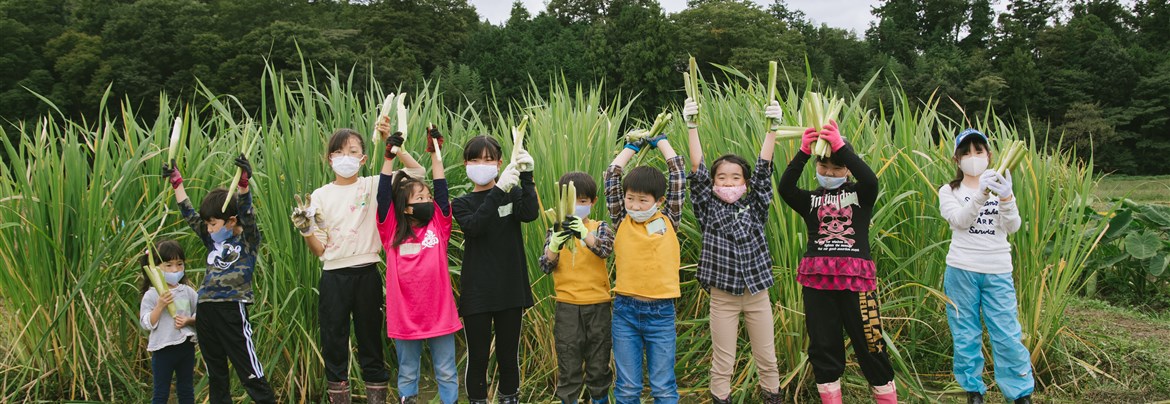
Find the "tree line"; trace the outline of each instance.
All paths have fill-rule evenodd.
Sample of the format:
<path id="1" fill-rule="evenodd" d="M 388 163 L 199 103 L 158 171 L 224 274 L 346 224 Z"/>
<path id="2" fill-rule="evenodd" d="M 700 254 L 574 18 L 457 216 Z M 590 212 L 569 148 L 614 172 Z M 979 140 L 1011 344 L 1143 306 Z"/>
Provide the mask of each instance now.
<path id="1" fill-rule="evenodd" d="M 516 2 L 507 21 L 489 25 L 466 0 L 43 0 L 0 0 L 0 117 L 11 138 L 15 123 L 50 111 L 33 92 L 45 96 L 70 118 L 90 117 L 109 89 L 110 101 L 128 100 L 140 110 L 156 109 L 161 93 L 189 97 L 200 83 L 217 93 L 231 93 L 251 107 L 261 103 L 259 77 L 267 63 L 292 80 L 305 69 L 315 75 L 338 73 L 360 84 L 371 78 L 409 90 L 439 84 L 452 107 L 486 108 L 489 100 L 520 99 L 530 87 L 547 88 L 554 79 L 585 85 L 602 82 L 611 96 L 635 97 L 635 114 L 652 115 L 660 106 L 682 102 L 681 75 L 689 54 L 696 57 L 708 80 L 734 80 L 711 64 L 733 67 L 750 75 L 765 75 L 769 59 L 782 62 L 791 84 L 801 89 L 812 76 L 816 85 L 844 93 L 858 90 L 876 74 L 882 83 L 899 86 L 922 102 L 935 99 L 950 117 L 978 116 L 989 108 L 1020 125 L 1031 125 L 1040 136 L 1050 135 L 1050 144 L 1084 153 L 1091 150 L 1098 170 L 1134 174 L 1170 174 L 1170 104 L 1170 5 L 1164 0 L 885 0 L 871 9 L 876 20 L 862 33 L 820 24 L 781 0 L 762 6 L 748 0 L 691 0 L 683 11 L 667 14 L 655 0 L 548 0 L 546 8 L 534 15 Z M 879 100 L 888 92 L 870 91 Z"/>

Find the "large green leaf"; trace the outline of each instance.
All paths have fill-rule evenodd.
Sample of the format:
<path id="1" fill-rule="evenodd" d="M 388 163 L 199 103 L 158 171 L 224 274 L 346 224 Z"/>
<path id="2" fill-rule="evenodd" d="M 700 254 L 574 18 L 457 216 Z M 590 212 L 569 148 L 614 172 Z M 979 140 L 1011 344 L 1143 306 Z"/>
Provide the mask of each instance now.
<path id="1" fill-rule="evenodd" d="M 1133 211 L 1125 208 L 1120 208 L 1115 211 L 1115 216 L 1109 220 L 1109 227 L 1105 235 L 1105 240 L 1107 241 L 1119 238 L 1126 231 L 1133 219 Z"/>
<path id="2" fill-rule="evenodd" d="M 1155 232 L 1146 231 L 1141 233 L 1134 233 L 1125 237 L 1125 246 L 1130 255 L 1137 259 L 1145 259 L 1150 258 L 1156 255 L 1162 246 L 1162 242 Z"/>
<path id="3" fill-rule="evenodd" d="M 1168 265 L 1170 265 L 1170 255 L 1163 253 L 1150 258 L 1147 262 L 1147 270 L 1150 276 L 1159 277 L 1165 272 Z"/>
<path id="4" fill-rule="evenodd" d="M 1170 227 L 1170 206 L 1163 206 L 1150 204 L 1142 207 L 1139 217 L 1141 220 L 1153 223 L 1160 227 Z"/>

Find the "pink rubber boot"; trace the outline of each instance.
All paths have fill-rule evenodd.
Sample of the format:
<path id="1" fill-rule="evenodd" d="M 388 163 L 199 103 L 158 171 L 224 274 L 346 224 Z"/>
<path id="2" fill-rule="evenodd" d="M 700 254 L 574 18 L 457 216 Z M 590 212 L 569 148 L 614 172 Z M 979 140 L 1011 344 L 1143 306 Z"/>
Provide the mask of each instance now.
<path id="1" fill-rule="evenodd" d="M 823 404 L 842 404 L 843 402 L 840 380 L 832 382 L 823 384 L 817 384 L 817 388 Z"/>
<path id="2" fill-rule="evenodd" d="M 875 399 L 877 404 L 896 404 L 898 403 L 896 387 L 894 381 L 890 381 L 888 384 L 881 386 L 874 386 L 873 388 Z"/>

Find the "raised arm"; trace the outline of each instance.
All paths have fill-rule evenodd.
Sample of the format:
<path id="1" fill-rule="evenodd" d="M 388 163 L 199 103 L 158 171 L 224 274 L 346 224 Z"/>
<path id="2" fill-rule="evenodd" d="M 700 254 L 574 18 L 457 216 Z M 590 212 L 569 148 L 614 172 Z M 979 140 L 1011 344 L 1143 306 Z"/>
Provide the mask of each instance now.
<path id="1" fill-rule="evenodd" d="M 701 143 L 698 135 L 697 124 L 693 119 L 698 113 L 698 105 L 691 99 L 687 97 L 683 111 L 683 115 L 687 123 L 688 131 L 688 149 L 690 157 L 691 167 L 691 173 L 695 172 L 703 162 L 703 155 Z"/>

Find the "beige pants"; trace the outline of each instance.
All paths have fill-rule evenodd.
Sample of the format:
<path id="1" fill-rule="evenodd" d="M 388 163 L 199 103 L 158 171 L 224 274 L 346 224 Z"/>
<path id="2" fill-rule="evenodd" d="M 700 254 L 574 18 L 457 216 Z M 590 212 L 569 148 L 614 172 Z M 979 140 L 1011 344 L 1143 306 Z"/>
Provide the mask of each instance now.
<path id="1" fill-rule="evenodd" d="M 745 294 L 740 297 L 712 286 L 710 293 L 709 323 L 713 346 L 710 389 L 711 393 L 722 399 L 728 398 L 731 392 L 731 379 L 733 375 L 739 330 L 739 314 L 743 313 L 750 341 L 752 353 L 758 372 L 760 387 L 767 391 L 775 393 L 779 391 L 779 374 L 775 349 L 775 333 L 772 308 L 768 293 L 764 290 L 754 295 Z"/>

